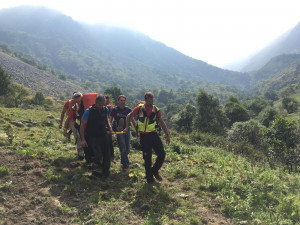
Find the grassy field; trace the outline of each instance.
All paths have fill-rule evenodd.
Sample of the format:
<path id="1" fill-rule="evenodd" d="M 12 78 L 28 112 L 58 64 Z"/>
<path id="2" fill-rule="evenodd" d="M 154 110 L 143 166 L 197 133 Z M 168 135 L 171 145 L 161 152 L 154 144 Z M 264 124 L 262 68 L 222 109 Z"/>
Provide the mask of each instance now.
<path id="1" fill-rule="evenodd" d="M 58 128 L 59 108 L 47 111 L 42 108 L 26 109 L 13 109 L 1 108 L 0 123 L 0 224 L 300 224 L 300 178 L 299 173 L 290 174 L 282 168 L 270 169 L 263 159 L 257 162 L 225 150 L 223 148 L 205 147 L 201 142 L 191 138 L 187 135 L 172 133 L 171 145 L 166 148 L 166 160 L 160 173 L 164 178 L 162 182 L 157 182 L 152 186 L 146 185 L 142 155 L 140 150 L 132 148 L 129 157 L 131 165 L 129 172 L 124 172 L 121 167 L 118 147 L 115 148 L 117 163 L 111 165 L 111 176 L 106 180 L 93 176 L 91 169 L 83 161 L 79 161 L 76 156 L 76 150 L 73 139 L 69 143 Z"/>

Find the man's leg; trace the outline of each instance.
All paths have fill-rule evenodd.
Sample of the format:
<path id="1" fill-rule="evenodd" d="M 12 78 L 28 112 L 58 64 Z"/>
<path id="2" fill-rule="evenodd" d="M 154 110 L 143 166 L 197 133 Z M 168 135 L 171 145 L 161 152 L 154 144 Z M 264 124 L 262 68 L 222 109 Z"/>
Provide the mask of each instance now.
<path id="1" fill-rule="evenodd" d="M 79 130 L 75 127 L 75 123 L 73 121 L 71 124 L 70 122 L 70 126 L 74 136 L 76 145 L 77 147 L 78 157 L 81 159 L 85 158 L 84 157 L 84 150 L 82 146 L 81 145 L 81 140 Z"/>
<path id="2" fill-rule="evenodd" d="M 160 177 L 160 178 L 157 179 L 161 179 L 161 178 L 158 174 L 159 169 L 161 168 L 165 159 L 165 154 L 164 147 L 160 138 L 157 133 L 154 133 L 153 136 L 153 148 L 157 156 L 156 160 L 152 168 L 152 171 L 154 175 Z"/>
<path id="3" fill-rule="evenodd" d="M 102 154 L 101 145 L 100 147 L 101 143 L 101 142 L 99 138 L 97 137 L 91 137 L 91 135 L 88 139 L 88 147 L 91 151 L 92 149 L 93 155 L 93 159 L 92 161 L 98 165 L 100 166 L 101 164 Z"/>
<path id="4" fill-rule="evenodd" d="M 112 138 L 112 134 L 110 134 L 108 135 L 109 147 L 111 159 L 111 161 L 115 162 L 114 159 L 114 150 Z"/>
<path id="5" fill-rule="evenodd" d="M 89 138 L 87 135 L 85 138 L 88 144 L 88 147 L 85 147 L 84 150 L 85 158 L 87 163 L 89 163 L 93 162 L 93 151 L 91 147 L 89 146 L 90 140 L 89 142 Z"/>
<path id="6" fill-rule="evenodd" d="M 130 151 L 130 146 L 131 134 L 130 129 L 125 135 L 125 146 L 126 164 L 128 168 L 129 166 L 130 165 L 128 156 Z"/>
<path id="7" fill-rule="evenodd" d="M 143 157 L 145 164 L 145 169 L 147 182 L 150 183 L 154 182 L 153 174 L 151 169 L 152 159 L 152 143 L 151 145 L 152 139 L 151 134 L 140 134 L 140 142 L 143 153 Z"/>
<path id="8" fill-rule="evenodd" d="M 127 165 L 126 160 L 126 150 L 125 135 L 127 134 L 118 134 L 117 137 L 119 150 L 120 150 L 121 159 L 121 163 L 123 166 L 123 168 L 128 168 L 129 165 Z"/>
<path id="9" fill-rule="evenodd" d="M 98 139 L 100 139 L 100 143 L 102 154 L 103 162 L 102 160 L 102 165 L 103 173 L 104 177 L 108 177 L 110 172 L 109 171 L 110 167 L 111 157 L 109 149 L 109 144 L 108 135 L 105 134 Z"/>

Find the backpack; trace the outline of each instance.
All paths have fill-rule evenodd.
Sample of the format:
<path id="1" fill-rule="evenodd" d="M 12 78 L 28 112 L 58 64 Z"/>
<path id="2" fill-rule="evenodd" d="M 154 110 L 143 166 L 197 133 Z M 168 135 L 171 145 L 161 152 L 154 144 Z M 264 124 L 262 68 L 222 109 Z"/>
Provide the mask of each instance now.
<path id="1" fill-rule="evenodd" d="M 95 104 L 96 95 L 97 96 L 100 94 L 96 93 L 85 93 L 87 94 L 83 94 L 81 103 L 80 104 L 78 112 L 81 119 L 83 115 L 85 110 L 89 108 L 90 107 Z"/>

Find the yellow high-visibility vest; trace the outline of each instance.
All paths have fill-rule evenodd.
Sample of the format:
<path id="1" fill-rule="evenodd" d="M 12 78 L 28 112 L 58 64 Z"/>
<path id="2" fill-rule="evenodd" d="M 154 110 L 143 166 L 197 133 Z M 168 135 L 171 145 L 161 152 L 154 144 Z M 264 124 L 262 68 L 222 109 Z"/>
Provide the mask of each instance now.
<path id="1" fill-rule="evenodd" d="M 139 106 L 138 123 L 138 131 L 140 132 L 147 133 L 152 132 L 156 132 L 156 123 L 157 115 L 159 111 L 159 108 L 154 105 L 153 106 L 152 111 L 150 117 L 147 117 L 147 115 L 144 104 L 140 104 Z"/>

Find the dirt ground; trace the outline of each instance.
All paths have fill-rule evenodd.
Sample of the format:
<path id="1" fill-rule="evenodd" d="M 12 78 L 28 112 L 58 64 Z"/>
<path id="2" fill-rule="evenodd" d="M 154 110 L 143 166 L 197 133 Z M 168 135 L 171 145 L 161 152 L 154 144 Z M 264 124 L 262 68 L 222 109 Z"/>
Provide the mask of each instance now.
<path id="1" fill-rule="evenodd" d="M 10 174 L 1 178 L 0 199 L 0 224 L 67 224 L 70 219 L 62 215 L 56 216 L 52 216 L 59 204 L 58 197 L 44 183 L 46 179 L 42 176 L 46 169 L 42 167 L 42 163 L 41 160 L 23 157 L 25 155 L 17 155 L 10 150 L 0 149 L 0 165 L 9 168 Z M 46 214 L 48 209 L 53 209 L 53 212 L 47 212 L 50 214 Z M 47 201 L 48 207 L 44 208 Z"/>
<path id="2" fill-rule="evenodd" d="M 48 170 L 43 164 L 42 159 L 29 158 L 23 155 L 19 155 L 9 150 L 0 148 L 0 165 L 9 168 L 11 174 L 0 178 L 0 225 L 21 224 L 75 224 L 74 219 L 79 216 L 76 209 L 80 208 L 88 211 L 92 211 L 94 206 L 82 196 L 75 196 L 65 195 L 62 186 L 56 185 L 51 185 L 46 182 L 43 174 Z M 202 207 L 198 199 L 190 199 L 199 205 L 199 216 L 203 224 L 209 224 L 213 225 L 222 224 L 233 224 L 231 220 L 217 213 L 214 209 Z M 61 202 L 68 202 L 69 206 L 74 207 L 74 211 L 64 213 L 60 210 L 62 206 Z M 135 217 L 131 224 L 140 224 L 144 221 L 139 217 L 131 214 L 131 217 Z M 165 186 L 173 185 L 165 181 Z M 63 169 L 68 170 L 68 166 Z M 82 222 L 78 222 L 80 225 Z"/>

